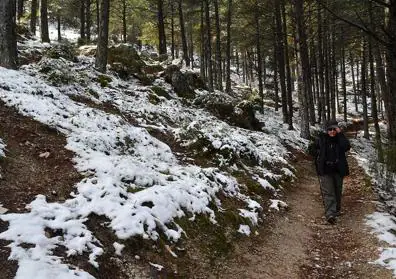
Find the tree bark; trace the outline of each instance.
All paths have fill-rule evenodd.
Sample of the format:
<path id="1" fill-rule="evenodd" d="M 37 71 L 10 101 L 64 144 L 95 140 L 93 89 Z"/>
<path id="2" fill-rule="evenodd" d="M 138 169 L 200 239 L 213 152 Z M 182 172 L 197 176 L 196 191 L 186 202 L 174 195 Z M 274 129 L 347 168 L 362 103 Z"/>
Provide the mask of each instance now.
<path id="1" fill-rule="evenodd" d="M 358 112 L 357 96 L 358 92 L 356 82 L 356 78 L 354 68 L 354 58 L 352 52 L 350 52 L 350 62 L 351 72 L 353 88 L 354 97 L 355 111 Z"/>
<path id="2" fill-rule="evenodd" d="M 283 33 L 284 54 L 285 64 L 286 76 L 287 96 L 286 94 L 287 99 L 288 109 L 288 118 L 287 122 L 289 126 L 288 128 L 289 130 L 293 130 L 293 125 L 292 121 L 293 117 L 293 113 L 292 86 L 292 82 L 290 64 L 289 53 L 289 49 L 287 37 L 288 32 L 287 31 L 286 18 L 285 5 L 285 1 L 281 0 L 281 8 L 282 16 L 283 30 L 282 35 Z"/>
<path id="3" fill-rule="evenodd" d="M 255 17 L 256 41 L 257 61 L 257 70 L 259 85 L 260 109 L 261 107 L 261 109 L 262 114 L 264 111 L 264 105 L 263 101 L 264 97 L 263 90 L 263 85 L 262 62 L 261 43 L 260 39 L 261 35 L 260 30 L 260 26 L 259 15 L 260 17 L 259 10 L 259 4 L 257 0 L 255 2 Z"/>
<path id="4" fill-rule="evenodd" d="M 127 5 L 126 0 L 122 0 L 122 32 L 123 42 L 126 43 L 127 41 Z M 91 0 L 87 0 L 89 1 Z M 87 20 L 88 22 L 88 19 Z"/>
<path id="5" fill-rule="evenodd" d="M 206 29 L 207 34 L 206 41 L 206 53 L 208 74 L 207 79 L 208 79 L 208 83 L 209 91 L 213 91 L 213 74 L 212 57 L 211 36 L 210 12 L 209 8 L 210 10 L 209 0 L 204 0 L 205 2 L 205 9 Z"/>
<path id="6" fill-rule="evenodd" d="M 204 1 L 206 0 L 201 0 L 200 19 L 200 34 L 201 42 L 200 46 L 201 50 L 200 61 L 200 74 L 204 81 L 206 81 L 206 59 L 205 50 L 206 46 L 205 41 L 205 34 L 204 15 L 204 9 L 205 11 L 204 5 Z"/>
<path id="7" fill-rule="evenodd" d="M 48 4 L 47 0 L 41 0 L 40 12 L 41 30 L 41 41 L 44 42 L 50 42 L 48 27 Z"/>
<path id="8" fill-rule="evenodd" d="M 342 55 L 342 69 L 341 73 L 342 79 L 343 100 L 343 113 L 345 123 L 347 120 L 347 99 L 346 80 L 346 71 L 345 44 L 343 43 L 342 48 L 342 52 L 341 57 Z M 342 42 L 344 42 L 343 30 L 341 30 L 341 38 Z"/>
<path id="9" fill-rule="evenodd" d="M 185 26 L 182 8 L 182 1 L 180 0 L 178 2 L 179 21 L 181 30 L 181 32 L 180 30 L 182 43 L 183 54 L 183 58 L 185 61 L 187 66 L 190 66 L 190 61 L 188 53 L 187 41 L 186 36 L 185 30 Z"/>
<path id="10" fill-rule="evenodd" d="M 37 34 L 36 33 L 37 15 L 38 4 L 38 0 L 32 0 L 31 3 L 31 11 L 30 26 L 30 30 L 33 35 Z"/>
<path id="11" fill-rule="evenodd" d="M 80 3 L 80 35 L 81 41 L 84 45 L 86 42 L 86 8 L 85 1 L 87 0 L 81 0 Z"/>
<path id="12" fill-rule="evenodd" d="M 170 1 L 171 13 L 171 50 L 172 60 L 176 59 L 175 58 L 175 36 L 174 19 L 175 9 L 174 5 L 174 1 Z"/>
<path id="13" fill-rule="evenodd" d="M 310 137 L 309 123 L 308 98 L 309 94 L 312 94 L 311 89 L 309 73 L 309 60 L 307 40 L 304 25 L 304 13 L 303 0 L 293 0 L 294 3 L 297 32 L 298 51 L 300 55 L 300 61 L 302 78 L 302 82 L 299 97 L 300 95 L 300 106 L 301 128 L 301 137 L 307 139 L 311 138 Z"/>
<path id="14" fill-rule="evenodd" d="M 319 86 L 320 92 L 319 90 L 320 101 L 319 106 L 321 107 L 320 110 L 320 117 L 322 122 L 322 126 L 324 127 L 326 122 L 326 115 L 325 94 L 325 80 L 324 71 L 325 73 L 324 57 L 323 52 L 324 54 L 323 45 L 323 31 L 322 26 L 323 22 L 322 17 L 322 11 L 321 7 L 318 7 L 318 12 L 317 10 L 318 16 L 318 70 L 319 80 L 320 88 Z"/>
<path id="15" fill-rule="evenodd" d="M 62 39 L 61 34 L 61 18 L 60 9 L 58 9 L 57 12 L 56 16 L 57 20 L 57 33 L 58 41 L 59 43 Z"/>
<path id="16" fill-rule="evenodd" d="M 220 28 L 219 9 L 218 0 L 214 0 L 215 15 L 216 31 L 216 55 L 215 53 L 216 59 L 216 73 L 217 71 L 216 87 L 217 89 L 222 91 L 223 90 L 222 79 L 222 68 L 221 61 L 222 63 L 221 50 L 221 35 Z"/>
<path id="17" fill-rule="evenodd" d="M 396 34 L 396 0 L 389 0 L 388 21 L 386 28 L 387 32 L 389 35 L 389 44 L 387 48 L 387 53 L 386 57 L 387 61 L 387 79 L 389 86 L 389 90 L 386 91 L 387 95 L 384 101 L 387 120 L 388 126 L 388 137 L 393 144 L 396 144 L 396 38 L 394 34 Z"/>
<path id="18" fill-rule="evenodd" d="M 16 28 L 16 11 L 15 0 L 4 0 L 0 2 L 0 66 L 5 68 L 16 69 L 17 67 L 17 51 Z"/>
<path id="19" fill-rule="evenodd" d="M 281 90 L 282 107 L 283 121 L 284 123 L 288 123 L 289 115 L 288 117 L 287 94 L 286 81 L 285 72 L 285 68 L 284 45 L 282 31 L 282 20 L 280 2 L 279 0 L 274 0 L 275 10 L 274 8 L 276 25 L 275 27 L 276 31 L 277 45 L 276 50 L 277 48 L 277 56 L 279 75 L 279 79 Z"/>
<path id="20" fill-rule="evenodd" d="M 159 46 L 159 54 L 162 55 L 167 53 L 166 40 L 165 28 L 164 19 L 163 4 L 163 0 L 157 0 L 157 9 L 158 7 L 157 13 L 158 11 L 157 18 L 158 22 Z"/>
<path id="21" fill-rule="evenodd" d="M 231 93 L 231 72 L 230 68 L 231 58 L 231 34 L 232 6 L 232 0 L 228 0 L 228 4 L 227 21 L 227 37 L 226 56 L 226 91 L 227 93 Z M 237 60 L 238 58 L 238 53 L 237 55 Z"/>
<path id="22" fill-rule="evenodd" d="M 362 60 L 361 73 L 361 93 L 363 109 L 364 130 L 364 134 L 363 137 L 367 139 L 369 139 L 368 119 L 367 98 L 367 79 L 366 75 L 367 71 L 367 65 L 366 67 L 367 61 L 366 57 L 367 45 L 366 38 L 363 38 Z"/>
<path id="23" fill-rule="evenodd" d="M 17 3 L 17 13 L 18 23 L 23 16 L 24 14 L 24 0 L 18 0 Z"/>
<path id="24" fill-rule="evenodd" d="M 100 21 L 98 37 L 97 44 L 97 50 L 95 64 L 96 69 L 100 72 L 106 73 L 107 60 L 108 52 L 108 42 L 109 24 L 110 2 L 110 0 L 101 0 L 100 9 Z"/>

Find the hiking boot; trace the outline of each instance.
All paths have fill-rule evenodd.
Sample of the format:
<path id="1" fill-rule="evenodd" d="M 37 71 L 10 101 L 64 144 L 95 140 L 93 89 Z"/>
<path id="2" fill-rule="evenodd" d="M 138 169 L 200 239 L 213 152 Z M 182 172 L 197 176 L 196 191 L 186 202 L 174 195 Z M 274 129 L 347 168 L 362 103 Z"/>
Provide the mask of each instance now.
<path id="1" fill-rule="evenodd" d="M 336 222 L 336 218 L 333 216 L 331 216 L 327 218 L 327 222 L 332 225 L 334 225 Z"/>

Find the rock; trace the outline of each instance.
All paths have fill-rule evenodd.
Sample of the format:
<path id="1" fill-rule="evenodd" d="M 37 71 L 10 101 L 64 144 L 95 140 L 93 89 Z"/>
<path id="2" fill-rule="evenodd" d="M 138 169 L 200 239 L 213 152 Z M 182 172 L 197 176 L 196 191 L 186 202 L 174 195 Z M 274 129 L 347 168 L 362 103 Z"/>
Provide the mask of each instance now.
<path id="1" fill-rule="evenodd" d="M 194 100 L 194 105 L 201 107 L 206 109 L 220 119 L 232 125 L 251 130 L 261 131 L 264 126 L 264 123 L 261 123 L 255 116 L 255 108 L 254 104 L 246 100 L 240 101 L 224 93 L 212 92 L 214 93 L 203 95 Z"/>
<path id="2" fill-rule="evenodd" d="M 70 61 L 74 62 L 78 62 L 75 51 L 73 45 L 66 41 L 63 42 L 50 45 L 52 46 L 45 52 L 45 56 L 55 59 L 63 58 Z"/>
<path id="3" fill-rule="evenodd" d="M 119 44 L 109 48 L 108 58 L 108 62 L 112 70 L 118 73 L 121 78 L 126 79 L 132 75 L 136 73 L 138 77 L 144 74 L 142 70 L 145 65 L 144 61 L 140 57 L 136 50 L 132 45 L 124 44 Z"/>
<path id="4" fill-rule="evenodd" d="M 94 56 L 96 55 L 96 51 L 97 47 L 96 45 L 83 45 L 78 48 L 78 51 L 79 55 L 88 56 Z"/>
<path id="5" fill-rule="evenodd" d="M 203 80 L 195 73 L 191 72 L 186 72 L 182 73 L 177 65 L 170 65 L 165 69 L 164 74 L 165 81 L 169 83 L 173 86 L 175 91 L 179 97 L 190 99 L 196 98 L 195 89 L 207 89 L 205 84 Z"/>

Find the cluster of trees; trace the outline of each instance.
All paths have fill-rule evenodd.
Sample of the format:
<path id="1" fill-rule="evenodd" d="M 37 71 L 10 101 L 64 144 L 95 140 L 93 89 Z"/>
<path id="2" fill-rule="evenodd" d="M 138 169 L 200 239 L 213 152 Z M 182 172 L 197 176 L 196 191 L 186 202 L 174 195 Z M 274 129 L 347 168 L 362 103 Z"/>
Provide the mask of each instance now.
<path id="1" fill-rule="evenodd" d="M 293 130 L 293 91 L 297 90 L 300 109 L 302 138 L 309 138 L 309 124 L 321 123 L 334 118 L 337 112 L 347 117 L 347 86 L 352 84 L 354 103 L 357 111 L 359 102 L 363 104 L 365 136 L 369 138 L 368 127 L 369 120 L 375 122 L 377 143 L 381 141 L 378 122 L 382 114 L 388 123 L 388 139 L 396 143 L 396 0 L 249 0 L 243 1 L 217 0 L 71 0 L 3 0 L 0 4 L 0 65 L 13 68 L 17 66 L 15 35 L 15 25 L 17 21 L 28 20 L 31 32 L 36 33 L 37 15 L 39 10 L 42 42 L 48 42 L 48 19 L 58 24 L 58 39 L 61 39 L 61 26 L 78 26 L 80 30 L 80 43 L 87 43 L 94 39 L 98 46 L 96 66 L 101 72 L 106 70 L 108 40 L 130 42 L 139 45 L 145 44 L 156 45 L 160 55 L 182 58 L 187 66 L 200 67 L 201 74 L 211 90 L 216 89 L 231 92 L 231 66 L 249 84 L 257 83 L 261 105 L 266 90 L 274 99 L 276 109 L 281 109 L 285 122 Z M 367 97 L 371 98 L 371 115 L 367 109 Z"/>

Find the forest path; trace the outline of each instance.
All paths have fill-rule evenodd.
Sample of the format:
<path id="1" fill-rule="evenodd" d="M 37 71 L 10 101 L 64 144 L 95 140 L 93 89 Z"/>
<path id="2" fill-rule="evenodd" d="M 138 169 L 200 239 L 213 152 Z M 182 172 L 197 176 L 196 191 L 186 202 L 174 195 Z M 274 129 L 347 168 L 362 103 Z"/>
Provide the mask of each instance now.
<path id="1" fill-rule="evenodd" d="M 303 156 L 299 156 L 296 163 L 298 180 L 286 191 L 286 195 L 283 199 L 288 203 L 289 209 L 277 216 L 268 224 L 264 224 L 263 228 L 259 230 L 259 234 L 244 241 L 237 246 L 232 258 L 224 264 L 217 274 L 216 278 L 251 278 L 314 279 L 338 278 L 349 279 L 360 278 L 381 279 L 392 278 L 392 272 L 370 262 L 379 258 L 379 243 L 375 236 L 370 233 L 368 228 L 365 224 L 365 216 L 375 211 L 375 196 L 362 170 L 353 158 L 348 158 L 351 171 L 351 175 L 344 180 L 344 190 L 342 208 L 343 214 L 338 220 L 336 225 L 328 225 L 323 216 L 324 211 L 320 192 L 318 179 L 314 170 L 313 163 Z"/>
<path id="2" fill-rule="evenodd" d="M 363 171 L 351 157 L 350 159 L 351 175 L 345 179 L 345 191 L 343 201 L 344 214 L 335 226 L 327 225 L 322 217 L 323 209 L 317 177 L 314 171 L 312 162 L 300 154 L 294 163 L 297 169 L 298 179 L 285 191 L 286 195 L 281 198 L 289 204 L 289 210 L 268 214 L 258 230 L 258 234 L 243 238 L 233 244 L 235 248 L 229 259 L 221 262 L 213 270 L 197 268 L 194 273 L 182 278 L 220 278 L 235 279 L 245 278 L 302 279 L 351 278 L 383 279 L 392 278 L 391 271 L 367 262 L 377 259 L 379 243 L 364 223 L 365 216 L 375 211 L 375 196 L 367 182 Z M 14 213 L 26 211 L 25 206 L 38 194 L 44 194 L 49 201 L 66 200 L 74 185 L 82 178 L 72 165 L 73 154 L 65 149 L 66 141 L 57 131 L 19 114 L 13 109 L 7 107 L 0 102 L 0 136 L 7 144 L 7 157 L 0 161 L 3 176 L 0 180 L 1 197 L 0 203 Z M 6 241 L 0 240 L 0 278 L 9 279 L 14 278 L 18 263 L 8 260 L 10 252 Z M 100 270 L 89 270 L 98 278 L 126 278 L 120 275 L 116 276 L 119 268 L 106 258 Z M 6 222 L 0 221 L 0 233 L 8 227 Z M 127 278 L 147 278 L 142 274 L 135 276 L 131 275 Z M 48 158 L 39 156 L 44 152 L 49 152 Z M 131 259 L 125 257 L 122 266 Z"/>

